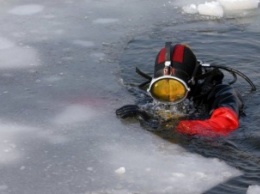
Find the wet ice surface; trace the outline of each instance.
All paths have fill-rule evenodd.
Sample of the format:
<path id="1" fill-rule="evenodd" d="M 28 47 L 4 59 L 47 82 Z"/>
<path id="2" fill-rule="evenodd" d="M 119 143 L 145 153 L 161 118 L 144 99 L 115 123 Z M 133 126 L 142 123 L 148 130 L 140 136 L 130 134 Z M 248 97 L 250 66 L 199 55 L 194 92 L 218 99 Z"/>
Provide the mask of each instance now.
<path id="1" fill-rule="evenodd" d="M 148 31 L 153 24 L 163 21 L 174 8 L 168 1 L 132 1 L 115 0 L 111 1 L 95 1 L 87 0 L 78 2 L 67 0 L 57 3 L 53 1 L 36 1 L 25 3 L 18 1 L 0 1 L 0 74 L 0 173 L 0 193 L 24 193 L 28 194 L 41 193 L 121 193 L 201 193 L 233 177 L 240 176 L 242 172 L 228 165 L 222 160 L 215 158 L 207 158 L 191 153 L 174 143 L 168 142 L 157 136 L 142 129 L 139 124 L 133 121 L 122 122 L 115 117 L 114 110 L 120 106 L 134 101 L 132 97 L 119 82 L 119 74 L 118 59 L 126 43 L 140 33 Z M 249 192 L 254 192 L 257 188 L 253 186 Z"/>

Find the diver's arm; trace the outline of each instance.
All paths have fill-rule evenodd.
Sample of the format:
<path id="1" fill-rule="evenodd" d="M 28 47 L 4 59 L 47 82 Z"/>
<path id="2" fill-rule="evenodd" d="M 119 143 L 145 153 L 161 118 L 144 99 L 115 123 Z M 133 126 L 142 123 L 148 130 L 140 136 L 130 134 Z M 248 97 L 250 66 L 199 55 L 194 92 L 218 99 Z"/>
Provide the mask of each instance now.
<path id="1" fill-rule="evenodd" d="M 238 93 L 229 85 L 219 84 L 214 87 L 209 93 L 207 97 L 206 101 L 210 106 L 211 114 L 209 119 L 203 120 L 186 120 L 180 121 L 176 128 L 179 132 L 187 134 L 196 135 L 194 134 L 203 135 L 226 135 L 238 128 L 239 124 L 239 111 L 242 109 L 243 105 L 242 101 Z"/>

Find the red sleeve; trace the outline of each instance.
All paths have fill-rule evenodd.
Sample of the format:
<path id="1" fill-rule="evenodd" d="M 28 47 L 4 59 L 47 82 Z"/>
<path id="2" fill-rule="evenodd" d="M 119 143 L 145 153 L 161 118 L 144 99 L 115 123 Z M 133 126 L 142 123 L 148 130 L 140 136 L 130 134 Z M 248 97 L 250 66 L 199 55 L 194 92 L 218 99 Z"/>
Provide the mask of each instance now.
<path id="1" fill-rule="evenodd" d="M 176 128 L 178 132 L 191 135 L 213 136 L 218 135 L 223 135 L 223 136 L 227 135 L 231 132 L 238 128 L 239 124 L 239 120 L 238 116 L 235 111 L 230 108 L 226 107 L 221 107 L 214 110 L 210 118 L 206 120 L 186 120 L 180 121 Z"/>

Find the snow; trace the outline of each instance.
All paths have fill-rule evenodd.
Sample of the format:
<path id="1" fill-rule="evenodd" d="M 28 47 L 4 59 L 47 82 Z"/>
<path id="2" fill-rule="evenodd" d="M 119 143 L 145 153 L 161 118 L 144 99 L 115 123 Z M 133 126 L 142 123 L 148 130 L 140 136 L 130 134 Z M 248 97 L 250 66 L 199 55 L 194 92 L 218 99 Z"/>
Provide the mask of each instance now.
<path id="1" fill-rule="evenodd" d="M 20 45 L 4 37 L 0 37 L 0 69 L 5 69 L 24 68 L 31 67 L 40 65 L 40 60 L 39 62 L 38 54 L 36 50 L 30 47 L 22 45 Z"/>
<path id="2" fill-rule="evenodd" d="M 20 15 L 24 16 L 27 15 L 31 15 L 36 14 L 42 11 L 43 11 L 44 7 L 45 6 L 34 4 L 29 4 L 27 5 L 17 6 L 13 8 L 10 11 L 9 9 L 9 13 L 16 15 Z"/>
<path id="3" fill-rule="evenodd" d="M 54 117 L 54 121 L 53 122 L 57 124 L 62 124 L 66 125 L 80 122 L 87 121 L 94 118 L 98 116 L 98 114 L 95 109 L 94 107 L 90 107 L 84 106 L 81 104 L 72 104 L 64 109 L 61 113 Z"/>
<path id="4" fill-rule="evenodd" d="M 115 173 L 120 174 L 124 174 L 126 171 L 125 167 L 121 167 L 117 169 L 116 168 Z"/>
<path id="5" fill-rule="evenodd" d="M 94 24 L 109 24 L 114 23 L 119 21 L 119 19 L 115 18 L 99 18 L 93 21 Z"/>
<path id="6" fill-rule="evenodd" d="M 259 0 L 216 0 L 218 1 L 213 1 L 207 2 L 209 1 L 204 2 L 198 1 L 198 4 L 194 4 L 194 0 L 192 4 L 187 4 L 183 6 L 182 7 L 182 8 L 185 13 L 192 14 L 198 13 L 201 15 L 212 16 L 220 18 L 227 14 L 231 12 L 231 13 L 235 11 L 242 11 L 247 10 L 254 9 L 258 8 Z"/>
<path id="7" fill-rule="evenodd" d="M 1 121 L 0 124 L 0 137 L 1 135 L 0 144 L 0 156 L 1 154 L 0 161 L 0 165 L 5 164 L 11 164 L 15 162 L 21 158 L 23 154 L 22 149 L 22 148 L 18 146 L 20 140 L 19 135 L 25 135 L 35 130 L 32 128 L 7 122 Z"/>

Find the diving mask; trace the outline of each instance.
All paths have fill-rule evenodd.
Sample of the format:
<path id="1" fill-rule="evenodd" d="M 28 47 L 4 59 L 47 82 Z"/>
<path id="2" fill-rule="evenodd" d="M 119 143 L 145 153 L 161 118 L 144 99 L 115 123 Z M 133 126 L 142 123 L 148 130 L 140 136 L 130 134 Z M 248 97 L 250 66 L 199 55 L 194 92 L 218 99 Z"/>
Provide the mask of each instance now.
<path id="1" fill-rule="evenodd" d="M 152 80 L 148 89 L 149 90 L 147 90 L 154 99 L 160 102 L 167 103 L 176 104 L 184 100 L 187 96 L 190 89 L 185 82 L 177 77 L 169 75 L 166 75 L 153 79 Z"/>

